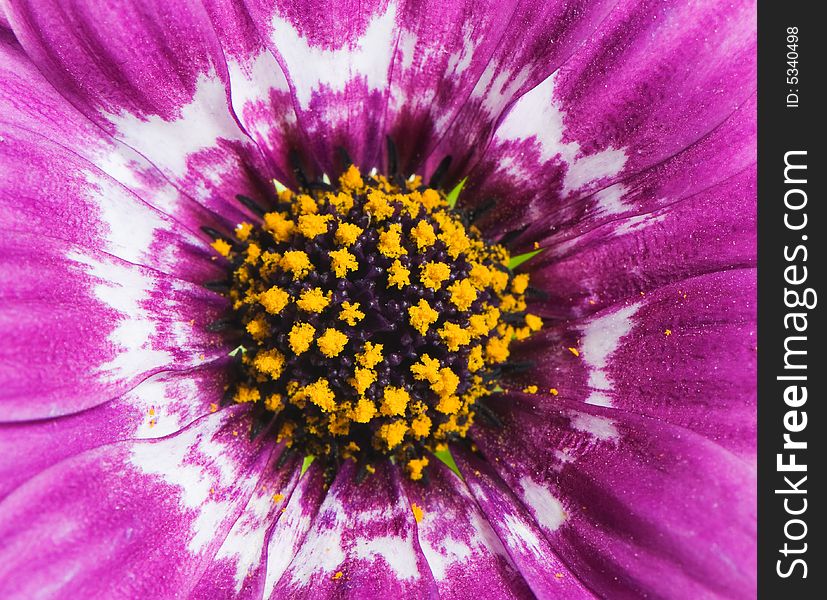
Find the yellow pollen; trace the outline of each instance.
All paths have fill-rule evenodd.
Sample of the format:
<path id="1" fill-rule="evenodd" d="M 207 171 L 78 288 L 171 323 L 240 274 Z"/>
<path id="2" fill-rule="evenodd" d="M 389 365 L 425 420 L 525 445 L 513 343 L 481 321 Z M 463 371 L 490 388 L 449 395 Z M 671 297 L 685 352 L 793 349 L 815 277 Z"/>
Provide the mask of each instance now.
<path id="1" fill-rule="evenodd" d="M 272 394 L 265 399 L 265 408 L 272 412 L 278 412 L 284 406 L 283 399 L 281 394 Z"/>
<path id="2" fill-rule="evenodd" d="M 456 324 L 448 322 L 444 324 L 442 328 L 438 332 L 440 336 L 446 344 L 449 351 L 456 352 L 462 346 L 469 344 L 471 339 L 471 335 L 467 330 Z"/>
<path id="3" fill-rule="evenodd" d="M 292 272 L 294 280 L 302 279 L 312 270 L 312 266 L 306 253 L 302 251 L 286 251 L 282 257 L 280 263 L 281 268 L 288 272 Z"/>
<path id="4" fill-rule="evenodd" d="M 528 286 L 529 280 L 529 275 L 524 273 L 515 276 L 512 280 L 511 289 L 513 293 L 520 294 L 524 294 Z"/>
<path id="5" fill-rule="evenodd" d="M 438 192 L 430 188 L 421 193 L 421 202 L 429 211 L 442 205 L 443 201 Z"/>
<path id="6" fill-rule="evenodd" d="M 317 341 L 317 345 L 322 353 L 329 358 L 333 358 L 341 353 L 347 343 L 348 339 L 346 335 L 335 329 L 329 327 Z"/>
<path id="7" fill-rule="evenodd" d="M 314 404 L 318 406 L 324 412 L 332 412 L 336 407 L 335 399 L 334 393 L 330 390 L 328 380 L 321 378 L 315 382 L 304 387 L 303 393 Z"/>
<path id="8" fill-rule="evenodd" d="M 555 388 L 550 388 L 549 392 L 553 395 L 555 396 L 559 395 L 559 391 Z"/>
<path id="9" fill-rule="evenodd" d="M 380 409 L 382 415 L 387 416 L 400 416 L 404 415 L 410 399 L 409 393 L 404 388 L 389 386 L 383 390 L 383 400 Z"/>
<path id="10" fill-rule="evenodd" d="M 449 278 L 451 273 L 450 267 L 446 264 L 441 262 L 429 262 L 421 266 L 420 279 L 424 286 L 435 291 L 440 289 L 443 282 Z"/>
<path id="11" fill-rule="evenodd" d="M 250 243 L 246 250 L 246 255 L 245 262 L 249 264 L 257 264 L 258 260 L 261 255 L 261 250 L 259 246 L 254 243 Z"/>
<path id="12" fill-rule="evenodd" d="M 347 249 L 343 248 L 342 249 L 330 252 L 329 255 L 331 259 L 331 267 L 337 277 L 342 278 L 346 276 L 348 271 L 357 271 L 359 267 L 358 263 L 354 255 L 350 253 Z"/>
<path id="13" fill-rule="evenodd" d="M 367 390 L 376 380 L 376 374 L 371 368 L 356 367 L 354 371 L 354 377 L 349 382 L 359 394 L 364 394 Z"/>
<path id="14" fill-rule="evenodd" d="M 426 415 L 420 415 L 411 422 L 411 431 L 413 436 L 418 439 L 421 439 L 427 436 L 430 432 L 432 423 L 430 418 Z"/>
<path id="15" fill-rule="evenodd" d="M 282 493 L 277 493 L 272 496 L 273 500 L 275 503 L 279 503 L 283 501 L 285 497 Z"/>
<path id="16" fill-rule="evenodd" d="M 436 240 L 436 235 L 432 225 L 424 220 L 420 220 L 415 227 L 411 228 L 410 236 L 416 244 L 419 251 L 420 251 L 433 245 Z"/>
<path id="17" fill-rule="evenodd" d="M 458 413 L 460 406 L 460 399 L 454 395 L 449 395 L 447 396 L 441 396 L 438 404 L 436 408 L 439 411 L 445 414 L 452 415 Z"/>
<path id="18" fill-rule="evenodd" d="M 460 254 L 464 252 L 470 247 L 471 243 L 465 231 L 464 227 L 446 220 L 441 226 L 442 231 L 438 237 L 446 245 L 448 253 L 453 259 L 457 259 Z"/>
<path id="19" fill-rule="evenodd" d="M 490 269 L 481 263 L 473 262 L 469 276 L 471 283 L 478 289 L 483 289 L 490 285 L 492 280 L 492 274 Z"/>
<path id="20" fill-rule="evenodd" d="M 491 275 L 492 279 L 491 284 L 492 288 L 497 292 L 503 292 L 508 285 L 509 279 L 508 273 L 496 269 L 491 271 Z"/>
<path id="21" fill-rule="evenodd" d="M 387 231 L 380 234 L 377 247 L 380 253 L 389 258 L 396 258 L 408 253 L 401 244 L 401 225 L 397 224 L 392 224 Z"/>
<path id="22" fill-rule="evenodd" d="M 525 317 L 525 322 L 529 329 L 533 332 L 539 331 L 542 327 L 543 323 L 542 319 L 538 316 L 531 314 L 527 314 Z"/>
<path id="23" fill-rule="evenodd" d="M 279 351 L 275 349 L 259 352 L 252 361 L 256 369 L 261 372 L 268 375 L 274 380 L 279 378 L 282 374 L 285 358 Z"/>
<path id="24" fill-rule="evenodd" d="M 346 215 L 352 208 L 354 203 L 351 195 L 341 192 L 337 194 L 328 194 L 327 198 L 331 205 L 334 206 L 339 214 Z"/>
<path id="25" fill-rule="evenodd" d="M 383 360 L 382 352 L 383 348 L 383 344 L 375 344 L 371 342 L 366 342 L 363 349 L 363 352 L 356 356 L 357 362 L 362 366 L 371 369 Z"/>
<path id="26" fill-rule="evenodd" d="M 538 386 L 534 385 L 528 385 L 521 390 L 525 393 L 532 394 L 536 394 L 538 391 Z"/>
<path id="27" fill-rule="evenodd" d="M 444 397 L 452 395 L 456 392 L 459 384 L 459 377 L 448 367 L 444 367 L 440 369 L 438 379 L 431 383 L 431 389 L 441 397 Z"/>
<path id="28" fill-rule="evenodd" d="M 338 225 L 335 235 L 335 239 L 338 244 L 345 246 L 350 246 L 356 241 L 363 231 L 363 229 L 352 223 L 343 222 Z"/>
<path id="29" fill-rule="evenodd" d="M 399 289 L 401 289 L 405 286 L 410 284 L 410 271 L 402 265 L 400 261 L 397 258 L 388 270 L 389 277 L 388 278 L 388 287 L 395 286 Z"/>
<path id="30" fill-rule="evenodd" d="M 409 315 L 409 321 L 412 326 L 423 335 L 427 332 L 429 326 L 438 320 L 439 314 L 434 310 L 430 306 L 426 300 L 420 299 L 417 305 L 409 307 L 408 311 Z"/>
<path id="31" fill-rule="evenodd" d="M 568 347 L 568 349 L 575 357 L 579 357 L 580 355 L 580 353 L 578 349 L 573 347 Z"/>
<path id="32" fill-rule="evenodd" d="M 478 292 L 472 284 L 469 279 L 463 279 L 452 284 L 447 288 L 451 294 L 451 301 L 460 311 L 467 311 L 476 299 Z"/>
<path id="33" fill-rule="evenodd" d="M 303 214 L 314 214 L 318 212 L 318 206 L 314 198 L 306 194 L 299 194 L 295 201 L 295 205 L 299 212 Z"/>
<path id="34" fill-rule="evenodd" d="M 411 366 L 410 369 L 412 373 L 417 380 L 426 380 L 432 384 L 439 380 L 439 372 L 440 364 L 437 359 L 432 359 L 428 354 L 424 354 L 420 357 L 420 361 Z"/>
<path id="35" fill-rule="evenodd" d="M 379 439 L 385 442 L 387 449 L 390 450 L 394 448 L 400 444 L 404 438 L 407 428 L 403 421 L 395 421 L 393 422 L 384 424 L 379 428 L 378 435 Z"/>
<path id="36" fill-rule="evenodd" d="M 354 165 L 350 165 L 350 167 L 340 176 L 339 181 L 341 188 L 347 192 L 351 192 L 359 190 L 364 186 L 364 183 L 358 168 Z"/>
<path id="37" fill-rule="evenodd" d="M 352 415 L 353 422 L 361 423 L 368 423 L 376 414 L 376 407 L 372 401 L 364 397 L 360 398 L 353 410 Z"/>
<path id="38" fill-rule="evenodd" d="M 245 241 L 248 239 L 253 228 L 252 224 L 247 222 L 243 222 L 236 226 L 235 233 L 236 237 L 241 241 Z"/>
<path id="39" fill-rule="evenodd" d="M 411 479 L 415 481 L 422 479 L 422 472 L 429 462 L 427 457 L 421 457 L 423 458 L 410 460 L 406 465 Z M 422 509 L 415 504 L 412 504 L 412 509 L 416 522 L 420 522 L 423 516 Z M 417 511 L 419 515 L 417 518 Z"/>
<path id="40" fill-rule="evenodd" d="M 501 363 L 508 359 L 510 352 L 508 346 L 508 342 L 505 338 L 493 337 L 487 341 L 485 351 L 486 357 L 490 363 Z"/>
<path id="41" fill-rule="evenodd" d="M 370 214 L 378 222 L 382 222 L 394 214 L 394 207 L 390 205 L 384 193 L 378 190 L 372 190 L 368 195 L 368 200 L 365 205 L 364 209 L 366 213 Z"/>
<path id="42" fill-rule="evenodd" d="M 297 356 L 306 351 L 310 346 L 316 331 L 314 327 L 307 323 L 295 323 L 292 328 L 288 336 L 290 347 Z"/>
<path id="43" fill-rule="evenodd" d="M 344 301 L 341 306 L 341 310 L 338 318 L 344 321 L 348 324 L 354 326 L 365 317 L 365 313 L 359 310 L 360 304 L 357 302 L 352 303 L 347 301 Z"/>
<path id="44" fill-rule="evenodd" d="M 672 333 L 671 329 L 666 329 L 664 333 L 667 336 L 671 335 Z"/>
<path id="45" fill-rule="evenodd" d="M 259 389 L 243 385 L 238 387 L 234 398 L 235 402 L 240 403 L 257 402 L 260 398 L 260 394 Z"/>
<path id="46" fill-rule="evenodd" d="M 262 293 L 259 297 L 259 302 L 265 309 L 269 313 L 275 315 L 279 314 L 289 302 L 290 297 L 288 293 L 276 286 L 275 286 Z"/>
<path id="47" fill-rule="evenodd" d="M 412 503 L 411 507 L 414 517 L 416 523 L 420 523 L 423 517 L 423 512 L 422 508 L 417 505 L 416 503 Z M 421 477 L 421 468 L 420 470 L 420 479 Z"/>
<path id="48" fill-rule="evenodd" d="M 482 354 L 482 346 L 476 346 L 469 352 L 468 359 L 468 365 L 469 371 L 473 372 L 477 371 L 484 366 L 484 362 Z"/>
<path id="49" fill-rule="evenodd" d="M 210 244 L 219 254 L 225 257 L 228 257 L 230 253 L 232 248 L 230 244 L 225 240 L 219 238 Z"/>
<path id="50" fill-rule="evenodd" d="M 276 242 L 282 243 L 289 240 L 295 227 L 295 222 L 287 218 L 287 213 L 281 212 L 277 213 L 266 213 L 264 216 L 264 229 L 270 232 Z"/>
<path id="51" fill-rule="evenodd" d="M 344 574 L 343 573 L 342 571 L 338 571 L 330 578 L 333 580 L 338 580 L 342 578 Z"/>
<path id="52" fill-rule="evenodd" d="M 262 316 L 260 316 L 247 323 L 246 330 L 255 340 L 260 341 L 264 339 L 268 332 L 268 327 L 266 322 Z"/>
<path id="53" fill-rule="evenodd" d="M 329 215 L 306 214 L 300 216 L 298 220 L 298 229 L 300 233 L 309 239 L 312 239 L 328 231 L 328 222 L 333 218 Z"/>
<path id="54" fill-rule="evenodd" d="M 330 302 L 330 292 L 326 296 L 320 288 L 311 288 L 311 289 L 304 291 L 296 302 L 297 306 L 306 312 L 319 313 L 323 311 L 327 307 Z"/>

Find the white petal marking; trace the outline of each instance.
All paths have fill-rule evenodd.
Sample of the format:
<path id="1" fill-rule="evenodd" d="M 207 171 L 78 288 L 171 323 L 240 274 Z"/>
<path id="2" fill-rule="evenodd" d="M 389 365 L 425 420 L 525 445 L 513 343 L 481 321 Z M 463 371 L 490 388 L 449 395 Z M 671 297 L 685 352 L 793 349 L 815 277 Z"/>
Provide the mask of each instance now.
<path id="1" fill-rule="evenodd" d="M 637 303 L 620 309 L 610 314 L 593 319 L 590 323 L 583 328 L 581 342 L 582 358 L 590 369 L 588 384 L 592 389 L 592 394 L 584 401 L 589 404 L 605 406 L 611 406 L 611 402 L 609 392 L 612 388 L 611 383 L 605 371 L 610 356 L 617 348 L 621 339 L 631 331 L 633 327 L 632 317 L 639 309 L 641 305 Z"/>
<path id="2" fill-rule="evenodd" d="M 541 158 L 544 162 L 559 156 L 569 168 L 564 177 L 563 186 L 566 193 L 579 189 L 595 181 L 618 174 L 625 165 L 627 158 L 626 153 L 621 149 L 608 148 L 590 155 L 582 155 L 580 144 L 574 141 L 564 142 L 564 112 L 554 97 L 554 88 L 555 72 L 517 101 L 498 128 L 495 137 L 502 141 L 535 139 L 539 149 Z"/>

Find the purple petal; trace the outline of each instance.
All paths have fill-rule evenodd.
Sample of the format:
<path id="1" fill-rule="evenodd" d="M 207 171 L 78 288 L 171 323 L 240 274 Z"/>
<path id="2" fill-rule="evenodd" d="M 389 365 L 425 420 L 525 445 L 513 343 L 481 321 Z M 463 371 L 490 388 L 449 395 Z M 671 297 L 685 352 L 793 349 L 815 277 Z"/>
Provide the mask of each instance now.
<path id="1" fill-rule="evenodd" d="M 439 597 L 447 599 L 484 598 L 532 598 L 530 589 L 518 571 L 508 553 L 463 481 L 438 461 L 433 460 L 429 468 L 429 481 L 427 485 L 407 480 L 403 482 L 408 501 L 422 510 L 422 518 L 417 524 L 417 538 L 435 580 Z"/>
<path id="2" fill-rule="evenodd" d="M 550 246 L 528 265 L 532 271 L 532 284 L 546 291 L 549 296 L 534 308 L 545 315 L 560 318 L 578 317 L 622 301 L 639 299 L 641 294 L 681 280 L 728 269 L 753 267 L 756 259 L 756 173 L 749 167 L 726 181 L 678 200 L 668 207 L 608 222 L 577 237 Z"/>
<path id="3" fill-rule="evenodd" d="M 204 573 L 197 585 L 188 595 L 192 598 L 262 598 L 268 562 L 267 545 L 272 530 L 282 517 L 300 478 L 300 462 L 294 459 L 277 469 L 273 463 L 266 469 L 246 505 L 215 555 L 212 563 Z"/>
<path id="4" fill-rule="evenodd" d="M 83 185 L 105 180 L 114 198 L 102 198 L 103 204 L 113 203 L 119 208 L 109 213 L 116 215 L 131 210 L 141 222 L 159 219 L 147 206 L 174 217 L 177 229 L 196 230 L 200 224 L 217 225 L 215 216 L 175 188 L 144 157 L 125 145 L 113 139 L 83 115 L 53 88 L 16 43 L 0 43 L 0 113 L 3 117 L 5 131 L 26 132 L 23 137 L 32 148 L 26 153 L 20 148 L 5 150 L 14 153 L 21 165 L 4 167 L 11 172 L 24 173 L 41 165 L 45 157 L 60 151 L 61 158 L 54 157 L 45 173 L 37 172 L 25 182 L 31 187 L 24 191 L 31 197 L 45 186 L 43 182 Z M 67 160 L 74 170 L 58 168 Z M 82 200 L 72 194 L 72 204 Z M 119 190 L 118 183 L 133 194 Z M 133 204 L 130 209 L 123 205 L 124 201 Z M 92 198 L 86 198 L 85 204 L 92 202 Z M 108 215 L 102 211 L 102 218 Z"/>
<path id="5" fill-rule="evenodd" d="M 697 277 L 664 287 L 581 320 L 548 329 L 515 351 L 515 355 L 536 360 L 539 367 L 512 385 L 516 390 L 533 383 L 545 392 L 554 387 L 563 399 L 595 405 L 615 407 L 647 416 L 688 429 L 719 444 L 748 461 L 754 459 L 756 448 L 756 275 L 754 269 L 739 269 Z M 577 358 L 569 350 L 569 346 L 580 350 Z"/>
<path id="6" fill-rule="evenodd" d="M 545 194 L 547 208 L 552 197 L 556 213 L 582 196 L 665 161 L 697 143 L 723 123 L 742 105 L 755 96 L 755 55 L 754 2 L 730 3 L 724 10 L 716 1 L 703 3 L 630 1 L 620 3 L 587 42 L 555 73 L 517 101 L 500 125 L 472 181 L 486 180 L 484 194 L 497 193 L 497 188 L 514 187 L 523 204 Z M 602 207 L 614 213 L 625 208 L 616 189 L 613 198 L 605 198 Z M 749 137 L 736 145 L 754 155 L 754 131 Z M 720 145 L 715 150 L 734 158 L 739 151 Z M 718 169 L 709 169 L 705 178 L 718 177 Z M 716 44 L 709 43 L 709 31 L 716 31 Z M 748 114 L 754 130 L 754 104 Z"/>
<path id="7" fill-rule="evenodd" d="M 211 366 L 182 372 L 162 373 L 149 378 L 117 398 L 94 407 L 59 418 L 0 424 L 0 498 L 4 497 L 20 484 L 60 461 L 97 447 L 128 439 L 158 438 L 175 433 L 209 412 L 211 403 L 218 403 L 222 395 L 226 377 L 223 365 Z"/>
<path id="8" fill-rule="evenodd" d="M 9 20 L 26 53 L 55 88 L 102 129 L 142 154 L 181 190 L 235 225 L 244 215 L 230 199 L 240 193 L 255 197 L 271 193 L 268 174 L 272 169 L 237 122 L 230 107 L 229 77 L 221 46 L 203 6 L 193 0 L 174 3 L 121 1 L 112 6 L 78 0 L 68 3 L 13 0 L 8 9 Z"/>
<path id="9" fill-rule="evenodd" d="M 397 597 L 427 598 L 435 595 L 435 585 L 424 556 L 417 543 L 414 516 L 401 491 L 398 471 L 394 465 L 377 465 L 376 473 L 358 485 L 355 481 L 355 466 L 347 460 L 337 474 L 302 544 L 270 596 L 301 598 L 321 595 L 331 597 L 357 593 L 364 598 Z"/>
<path id="10" fill-rule="evenodd" d="M 171 590 L 184 591 L 191 589 L 209 566 L 260 480 L 263 469 L 272 468 L 273 446 L 246 442 L 249 424 L 244 407 L 232 407 L 209 416 L 173 436 L 156 440 L 127 441 L 94 449 L 64 461 L 41 473 L 4 499 L 0 508 L 0 534 L 5 542 L 0 549 L 0 595 L 29 597 L 49 595 L 63 597 L 96 597 L 120 594 L 129 597 L 168 597 Z"/>
<path id="11" fill-rule="evenodd" d="M 477 429 L 474 438 L 492 468 L 530 511 L 548 541 L 567 566 L 600 597 L 747 598 L 755 596 L 755 538 L 756 532 L 755 467 L 694 433 L 661 420 L 638 416 L 624 411 L 554 398 L 512 394 L 494 407 L 506 425 L 499 431 Z"/>
<path id="12" fill-rule="evenodd" d="M 535 597 L 544 598 L 590 599 L 595 597 L 561 559 L 545 537 L 534 518 L 520 502 L 508 485 L 501 480 L 488 465 L 461 448 L 454 455 L 470 491 L 491 527 L 496 533 L 513 562 Z M 556 504 L 551 504 L 551 519 L 557 519 Z"/>
<path id="13" fill-rule="evenodd" d="M 180 371 L 208 363 L 227 354 L 217 335 L 205 332 L 206 325 L 219 316 L 225 300 L 192 284 L 104 254 L 55 239 L 7 232 L 0 241 L 0 252 L 6 259 L 0 266 L 0 329 L 5 342 L 0 350 L 0 387 L 4 392 L 0 401 L 0 421 L 17 421 L 50 417 L 77 412 L 114 398 L 155 373 L 166 370 Z"/>

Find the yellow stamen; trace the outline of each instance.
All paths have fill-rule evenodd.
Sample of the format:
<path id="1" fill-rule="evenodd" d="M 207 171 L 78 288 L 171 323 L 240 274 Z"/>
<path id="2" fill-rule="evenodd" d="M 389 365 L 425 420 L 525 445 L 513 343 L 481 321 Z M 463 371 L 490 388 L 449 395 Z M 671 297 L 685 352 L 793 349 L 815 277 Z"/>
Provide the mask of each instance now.
<path id="1" fill-rule="evenodd" d="M 348 339 L 346 335 L 333 328 L 328 328 L 317 341 L 317 344 L 323 354 L 330 358 L 337 356 L 341 353 L 347 343 Z"/>
<path id="2" fill-rule="evenodd" d="M 293 325 L 288 336 L 289 343 L 291 348 L 296 355 L 304 353 L 310 346 L 313 340 L 316 331 L 314 327 L 307 323 L 297 323 Z"/>
<path id="3" fill-rule="evenodd" d="M 427 331 L 430 325 L 436 322 L 440 315 L 434 310 L 430 306 L 426 300 L 420 299 L 417 305 L 408 308 L 410 324 L 418 331 L 424 335 Z"/>
<path id="4" fill-rule="evenodd" d="M 397 258 L 388 270 L 388 287 L 396 286 L 399 290 L 410 284 L 410 271 L 402 265 L 400 261 Z"/>
<path id="5" fill-rule="evenodd" d="M 449 278 L 451 273 L 450 267 L 446 264 L 441 262 L 429 262 L 421 266 L 420 279 L 424 286 L 435 291 L 440 289 L 443 282 Z"/>
<path id="6" fill-rule="evenodd" d="M 357 271 L 359 267 L 358 263 L 354 255 L 350 253 L 347 249 L 343 248 L 342 249 L 330 252 L 329 255 L 331 259 L 331 267 L 337 277 L 342 278 L 346 276 L 348 271 Z"/>
<path id="7" fill-rule="evenodd" d="M 383 390 L 383 401 L 380 408 L 381 414 L 385 416 L 400 416 L 404 415 L 409 401 L 410 401 L 410 396 L 406 390 L 400 387 L 388 386 Z"/>
<path id="8" fill-rule="evenodd" d="M 231 245 L 225 240 L 219 238 L 210 244 L 219 254 L 225 257 L 228 257 L 232 249 Z"/>
<path id="9" fill-rule="evenodd" d="M 288 303 L 290 298 L 288 293 L 276 286 L 275 286 L 262 293 L 259 297 L 259 301 L 268 313 L 275 315 L 280 313 Z"/>
<path id="10" fill-rule="evenodd" d="M 338 318 L 344 321 L 350 325 L 354 326 L 365 317 L 365 313 L 359 310 L 360 306 L 359 302 L 350 303 L 352 302 L 344 301 L 341 306 L 341 310 Z"/>
<path id="11" fill-rule="evenodd" d="M 320 288 L 312 288 L 303 292 L 296 303 L 298 307 L 306 312 L 319 313 L 323 311 L 327 307 L 330 302 L 330 291 L 326 296 Z"/>
<path id="12" fill-rule="evenodd" d="M 363 231 L 363 229 L 352 223 L 343 222 L 338 225 L 335 235 L 335 239 L 338 244 L 345 246 L 350 246 L 356 241 Z"/>

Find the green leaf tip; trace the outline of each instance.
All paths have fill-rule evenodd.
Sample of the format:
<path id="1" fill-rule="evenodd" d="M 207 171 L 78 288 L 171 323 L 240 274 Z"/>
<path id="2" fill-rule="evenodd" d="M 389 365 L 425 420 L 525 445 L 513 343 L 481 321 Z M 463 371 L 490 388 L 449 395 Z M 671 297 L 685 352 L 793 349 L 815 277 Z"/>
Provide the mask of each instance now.
<path id="1" fill-rule="evenodd" d="M 300 476 L 303 476 L 310 466 L 316 457 L 312 455 L 307 455 L 303 460 Z"/>
<path id="2" fill-rule="evenodd" d="M 467 177 L 465 177 L 449 192 L 446 198 L 449 207 L 454 208 L 458 200 L 460 194 L 467 180 Z"/>
<path id="3" fill-rule="evenodd" d="M 509 261 L 508 266 L 509 269 L 512 270 L 531 259 L 537 255 L 544 249 L 542 248 L 535 250 L 512 257 Z"/>
<path id="4" fill-rule="evenodd" d="M 435 451 L 434 456 L 442 462 L 462 480 L 462 476 L 457 465 L 449 448 L 444 449 L 446 450 Z"/>

